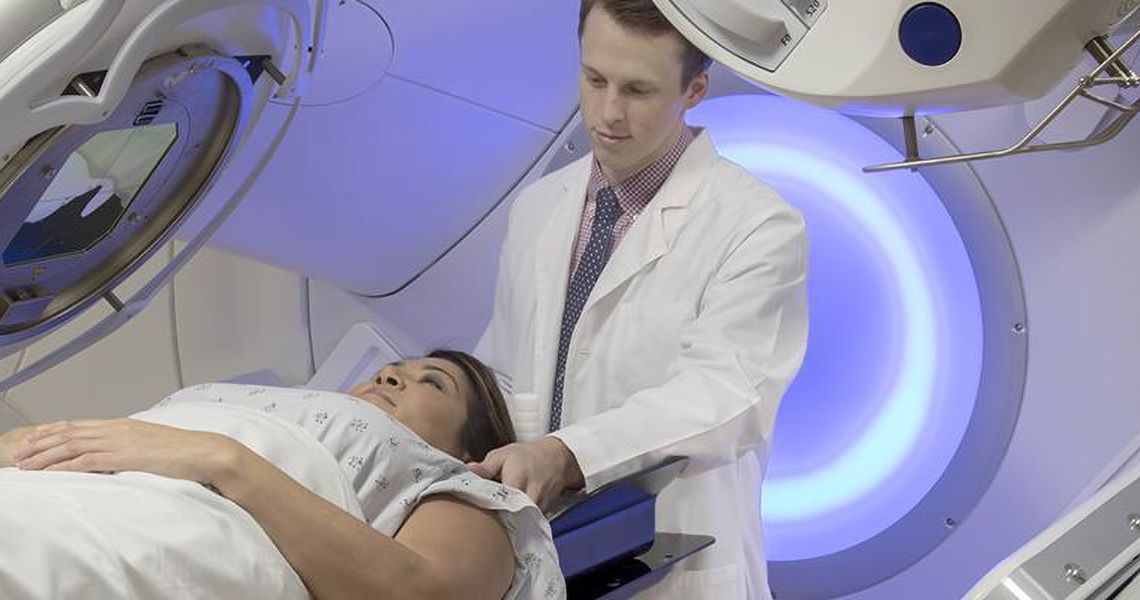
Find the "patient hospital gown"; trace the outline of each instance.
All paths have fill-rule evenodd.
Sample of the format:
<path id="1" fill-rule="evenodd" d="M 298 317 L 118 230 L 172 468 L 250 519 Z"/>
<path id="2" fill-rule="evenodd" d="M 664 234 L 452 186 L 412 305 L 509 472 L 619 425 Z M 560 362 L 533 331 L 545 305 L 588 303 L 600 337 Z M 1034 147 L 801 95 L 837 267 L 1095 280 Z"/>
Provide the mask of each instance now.
<path id="1" fill-rule="evenodd" d="M 118 597 L 256 597 L 293 598 L 308 596 L 301 584 L 254 521 L 237 506 L 196 484 L 139 473 L 122 473 L 112 476 L 77 473 L 24 472 L 0 468 L 0 527 L 10 529 L 0 533 L 0 589 L 0 597 L 90 597 L 82 594 L 69 595 L 66 589 L 107 590 Z M 200 384 L 175 393 L 150 410 L 131 416 L 145 421 L 230 435 L 258 452 L 306 486 L 383 533 L 392 537 L 422 499 L 444 493 L 494 513 L 506 529 L 515 552 L 514 581 L 505 599 L 564 599 L 565 589 L 548 525 L 536 506 L 521 492 L 472 474 L 463 463 L 433 447 L 379 408 L 350 396 L 329 392 L 231 384 Z M 138 504 L 124 504 L 120 510 L 101 498 L 129 498 L 123 493 L 135 494 Z M 22 506 L 48 516 L 37 520 L 15 515 Z M 65 507 L 49 514 L 34 508 L 47 502 Z M 9 544 L 8 532 L 36 543 Z M 80 540 L 80 526 L 102 530 Z M 211 556 L 219 542 L 232 553 Z M 154 517 L 163 502 L 170 516 Z M 60 577 L 59 568 L 70 568 L 68 577 Z M 108 493 L 103 489 L 117 485 L 122 489 Z"/>
<path id="2" fill-rule="evenodd" d="M 431 495 L 448 494 L 495 513 L 509 534 L 516 553 L 514 586 L 506 598 L 539 599 L 561 598 L 565 594 L 549 527 L 538 508 L 519 490 L 476 476 L 460 461 L 427 443 L 392 416 L 371 404 L 348 395 L 331 392 L 233 384 L 202 384 L 179 391 L 158 404 L 157 409 L 185 403 L 215 402 L 232 404 L 258 410 L 300 426 L 320 441 L 335 459 L 355 492 L 365 520 L 384 535 L 393 536 L 421 500 Z"/>

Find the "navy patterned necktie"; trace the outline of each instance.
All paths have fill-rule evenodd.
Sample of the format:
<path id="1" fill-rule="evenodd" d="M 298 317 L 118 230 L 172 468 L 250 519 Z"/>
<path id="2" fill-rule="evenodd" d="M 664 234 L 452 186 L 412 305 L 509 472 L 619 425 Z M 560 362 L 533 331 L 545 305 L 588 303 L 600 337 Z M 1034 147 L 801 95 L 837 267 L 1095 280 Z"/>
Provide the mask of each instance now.
<path id="1" fill-rule="evenodd" d="M 562 318 L 555 373 L 552 408 L 548 431 L 556 431 L 561 425 L 565 368 L 572 334 L 587 300 L 610 255 L 615 224 L 622 213 L 616 194 L 611 188 L 605 187 L 597 192 L 595 200 L 595 212 L 589 241 L 570 282 Z"/>

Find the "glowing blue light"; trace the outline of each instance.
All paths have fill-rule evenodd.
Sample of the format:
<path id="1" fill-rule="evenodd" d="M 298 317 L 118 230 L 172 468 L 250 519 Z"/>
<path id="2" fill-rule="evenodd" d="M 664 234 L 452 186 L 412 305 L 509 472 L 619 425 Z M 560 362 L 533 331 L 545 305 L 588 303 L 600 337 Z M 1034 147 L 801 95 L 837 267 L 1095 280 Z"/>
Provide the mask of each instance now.
<path id="1" fill-rule="evenodd" d="M 857 227 L 870 233 L 880 244 L 899 289 L 904 326 L 906 363 L 894 385 L 885 408 L 844 455 L 823 469 L 797 477 L 774 479 L 766 485 L 764 515 L 767 520 L 788 520 L 805 519 L 840 508 L 879 485 L 896 469 L 913 446 L 927 413 L 926 399 L 931 395 L 935 359 L 933 303 L 929 290 L 930 283 L 917 263 L 907 236 L 871 189 L 845 171 L 801 151 L 761 145 L 743 147 L 730 145 L 723 150 L 725 155 L 755 171 L 810 172 L 828 197 L 842 198 L 851 215 L 857 219 Z"/>
<path id="2" fill-rule="evenodd" d="M 808 284 L 813 336 L 801 375 L 786 395 L 774 435 L 773 454 L 762 498 L 769 559 L 782 560 L 810 558 L 839 551 L 877 534 L 910 510 L 941 475 L 961 440 L 973 406 L 981 364 L 981 315 L 967 253 L 939 198 L 920 176 L 911 172 L 871 175 L 860 172 L 863 165 L 898 160 L 898 153 L 886 142 L 846 117 L 777 97 L 755 95 L 720 98 L 707 102 L 690 113 L 690 122 L 708 127 L 722 154 L 753 172 L 806 214 L 812 253 Z M 847 319 L 860 321 L 848 328 Z"/>

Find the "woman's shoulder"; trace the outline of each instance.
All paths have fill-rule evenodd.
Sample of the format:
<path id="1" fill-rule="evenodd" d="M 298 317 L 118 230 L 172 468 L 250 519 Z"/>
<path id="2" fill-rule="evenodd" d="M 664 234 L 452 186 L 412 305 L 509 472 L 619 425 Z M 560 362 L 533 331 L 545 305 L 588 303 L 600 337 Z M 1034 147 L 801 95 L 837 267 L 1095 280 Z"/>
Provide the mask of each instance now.
<path id="1" fill-rule="evenodd" d="M 515 578 L 507 598 L 564 598 L 566 592 L 548 521 L 537 506 L 523 492 L 499 482 L 481 478 L 464 467 L 427 487 L 421 498 L 448 496 L 489 513 L 497 519 L 509 537 L 515 559 Z"/>

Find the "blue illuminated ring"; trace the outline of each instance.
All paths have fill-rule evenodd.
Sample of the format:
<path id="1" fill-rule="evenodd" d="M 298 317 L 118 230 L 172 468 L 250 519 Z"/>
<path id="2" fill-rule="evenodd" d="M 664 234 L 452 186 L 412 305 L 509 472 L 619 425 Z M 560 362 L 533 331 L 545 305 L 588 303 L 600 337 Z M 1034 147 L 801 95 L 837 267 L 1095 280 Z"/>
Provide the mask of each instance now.
<path id="1" fill-rule="evenodd" d="M 812 259 L 808 275 L 812 337 L 804 369 L 787 394 L 776 424 L 772 459 L 763 492 L 763 513 L 769 559 L 782 561 L 811 559 L 852 548 L 890 528 L 921 502 L 953 460 L 970 420 L 981 371 L 982 321 L 970 257 L 939 196 L 920 175 L 909 173 L 866 175 L 861 166 L 898 159 L 897 150 L 850 118 L 783 98 L 754 94 L 710 99 L 689 114 L 693 123 L 707 126 L 721 154 L 750 170 L 806 214 Z M 821 282 L 833 283 L 853 262 L 866 265 L 862 279 L 837 285 L 876 286 L 876 307 L 890 327 L 853 345 L 825 327 L 849 309 L 847 292 L 831 297 L 810 291 Z M 851 431 L 842 429 L 842 419 L 822 423 L 822 434 L 845 438 L 846 444 L 805 462 L 800 455 L 809 446 L 799 441 L 817 436 L 825 415 L 842 415 L 851 412 Z M 837 363 L 861 358 L 866 362 L 855 376 L 883 380 L 881 388 L 859 388 L 843 381 L 818 381 L 854 376 Z M 855 252 L 833 250 L 837 237 L 861 238 Z M 803 413 L 805 402 L 818 410 Z"/>
<path id="2" fill-rule="evenodd" d="M 863 165 L 899 161 L 903 142 L 895 120 L 848 117 L 723 81 L 719 84 L 746 94 L 710 99 L 689 113 L 690 123 L 707 126 L 722 154 L 745 165 L 806 214 L 811 258 L 808 280 L 811 331 L 807 358 L 796 381 L 784 396 L 774 430 L 764 492 L 765 539 L 770 587 L 780 597 L 833 598 L 859 592 L 904 571 L 947 539 L 970 514 L 996 474 L 1010 443 L 1022 402 L 1027 366 L 1026 310 L 1021 275 L 1006 230 L 984 186 L 969 164 L 864 176 Z M 960 152 L 931 119 L 920 118 L 919 152 L 923 155 L 948 155 Z"/>
<path id="3" fill-rule="evenodd" d="M 883 207 L 881 201 L 866 184 L 849 170 L 837 168 L 835 164 L 798 150 L 766 145 L 730 145 L 721 148 L 723 154 L 755 172 L 778 171 L 816 180 L 829 197 L 845 199 L 849 215 L 856 217 L 859 226 L 880 242 L 883 255 L 891 269 L 901 302 L 906 359 L 883 410 L 855 443 L 839 458 L 824 468 L 799 477 L 768 480 L 765 487 L 764 517 L 766 522 L 793 521 L 816 518 L 825 513 L 841 509 L 857 498 L 871 492 L 889 478 L 912 450 L 928 412 L 925 401 L 932 391 L 936 357 L 936 331 L 930 281 L 919 265 L 900 225 Z"/>

